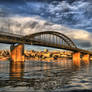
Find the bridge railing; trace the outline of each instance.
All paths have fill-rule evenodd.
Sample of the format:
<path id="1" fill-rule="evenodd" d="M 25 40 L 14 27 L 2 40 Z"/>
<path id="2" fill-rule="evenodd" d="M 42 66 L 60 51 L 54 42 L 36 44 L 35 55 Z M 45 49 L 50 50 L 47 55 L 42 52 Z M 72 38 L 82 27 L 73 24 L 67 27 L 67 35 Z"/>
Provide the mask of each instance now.
<path id="1" fill-rule="evenodd" d="M 0 35 L 12 36 L 17 37 L 23 37 L 23 35 L 17 34 L 15 34 L 11 32 L 0 31 Z"/>

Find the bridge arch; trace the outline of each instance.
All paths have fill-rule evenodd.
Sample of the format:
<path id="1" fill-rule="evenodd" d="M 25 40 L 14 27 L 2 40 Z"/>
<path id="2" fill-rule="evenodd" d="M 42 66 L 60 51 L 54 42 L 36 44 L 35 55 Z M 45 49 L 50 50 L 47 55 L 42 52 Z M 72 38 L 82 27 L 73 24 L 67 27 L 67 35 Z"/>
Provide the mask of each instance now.
<path id="1" fill-rule="evenodd" d="M 47 44 L 60 45 L 67 47 L 77 48 L 73 41 L 68 37 L 65 35 L 59 32 L 51 31 L 42 31 L 44 32 L 39 32 L 28 35 L 27 35 L 22 38 L 26 39 L 31 40 L 29 39 L 40 42 L 41 43 L 42 41 L 43 44 Z"/>

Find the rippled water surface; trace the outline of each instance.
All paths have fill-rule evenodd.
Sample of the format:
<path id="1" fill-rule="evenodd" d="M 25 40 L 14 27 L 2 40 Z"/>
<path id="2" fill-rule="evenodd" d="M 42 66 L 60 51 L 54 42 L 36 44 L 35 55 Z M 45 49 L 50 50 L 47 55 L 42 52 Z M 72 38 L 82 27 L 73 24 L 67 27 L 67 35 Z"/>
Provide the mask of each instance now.
<path id="1" fill-rule="evenodd" d="M 26 92 L 83 92 L 92 92 L 92 67 L 91 60 L 89 65 L 82 62 L 81 60 L 81 66 L 75 66 L 72 62 L 71 60 L 67 59 L 61 59 L 63 60 L 47 62 L 45 60 L 44 62 L 38 61 L 27 61 L 20 63 L 19 62 L 15 64 L 16 63 L 10 63 L 10 61 L 0 61 L 0 91 L 3 92 L 8 92 L 6 91 L 13 92 L 17 92 L 15 91 L 21 92 L 19 91 Z"/>

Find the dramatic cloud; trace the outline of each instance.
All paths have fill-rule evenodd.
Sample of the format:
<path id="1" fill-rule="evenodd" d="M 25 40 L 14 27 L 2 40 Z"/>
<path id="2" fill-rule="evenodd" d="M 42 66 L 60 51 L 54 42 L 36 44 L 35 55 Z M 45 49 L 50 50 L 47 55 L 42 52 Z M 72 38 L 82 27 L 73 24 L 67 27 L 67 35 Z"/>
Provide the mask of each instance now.
<path id="1" fill-rule="evenodd" d="M 2 22 L 1 22 L 0 26 L 2 24 L 3 26 L 3 24 L 6 25 L 6 26 L 9 25 L 9 27 L 4 27 L 7 28 L 8 28 L 8 32 L 13 32 L 11 33 L 25 35 L 30 34 L 41 31 L 57 31 L 63 33 L 69 37 L 75 42 L 77 46 L 84 48 L 88 48 L 92 46 L 92 40 L 91 42 L 92 36 L 92 34 L 89 32 L 85 30 L 76 29 L 72 29 L 64 26 L 52 23 L 49 22 L 44 20 L 39 17 L 30 17 L 32 18 L 28 17 L 11 17 L 7 20 L 9 21 L 5 21 L 5 24 L 3 23 L 4 21 Z"/>
<path id="2" fill-rule="evenodd" d="M 0 16 L 3 16 L 4 17 L 2 20 L 2 17 L 0 19 L 0 28 L 1 32 L 2 30 L 4 31 L 8 30 L 8 32 L 11 32 L 17 34 L 26 35 L 28 34 L 37 32 L 42 31 L 58 31 L 62 33 L 63 33 L 69 37 L 76 43 L 78 47 L 87 48 L 91 47 L 92 45 L 92 40 L 91 42 L 92 36 L 92 32 L 91 34 L 92 26 L 92 0 L 61 0 L 58 2 L 57 0 L 50 3 L 42 2 L 33 2 L 35 0 L 19 0 L 20 1 L 18 2 L 25 1 L 25 4 L 17 5 L 19 4 L 11 3 L 13 4 L 7 3 L 3 3 L 5 4 L 0 3 Z M 7 0 L 8 2 L 17 2 L 18 0 Z M 28 2 L 28 1 L 32 1 L 32 2 Z M 4 27 L 1 26 L 5 25 L 4 26 Z M 77 29 L 72 29 L 75 28 Z M 5 2 L 6 0 L 4 0 Z M 41 1 L 43 0 L 39 0 Z M 8 15 L 8 19 L 7 17 Z M 73 2 L 70 2 L 71 1 Z M 72 28 L 69 28 L 70 27 Z"/>
<path id="3" fill-rule="evenodd" d="M 26 0 L 0 0 L 0 2 L 4 2 L 13 3 L 20 3 L 21 2 L 22 3 Z"/>
<path id="4" fill-rule="evenodd" d="M 82 47 L 87 48 L 92 46 L 92 43 L 90 42 L 83 41 L 85 42 L 81 41 L 83 42 L 80 41 L 79 43 L 81 46 Z"/>

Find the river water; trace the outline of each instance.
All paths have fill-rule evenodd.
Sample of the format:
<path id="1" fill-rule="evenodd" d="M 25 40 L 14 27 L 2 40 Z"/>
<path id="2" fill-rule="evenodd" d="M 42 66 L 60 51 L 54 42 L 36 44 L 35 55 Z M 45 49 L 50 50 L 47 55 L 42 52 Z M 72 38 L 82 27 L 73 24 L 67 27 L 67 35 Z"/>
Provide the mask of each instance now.
<path id="1" fill-rule="evenodd" d="M 17 63 L 11 63 L 11 61 L 0 61 L 0 92 L 34 92 L 92 92 L 92 63 L 90 60 L 90 64 L 86 64 L 82 61 L 81 60 L 81 65 L 75 66 L 71 60 L 64 58 L 63 59 L 56 61 L 58 60 L 47 62 L 48 61 L 43 61 L 39 60 L 35 61 L 34 60 Z"/>

